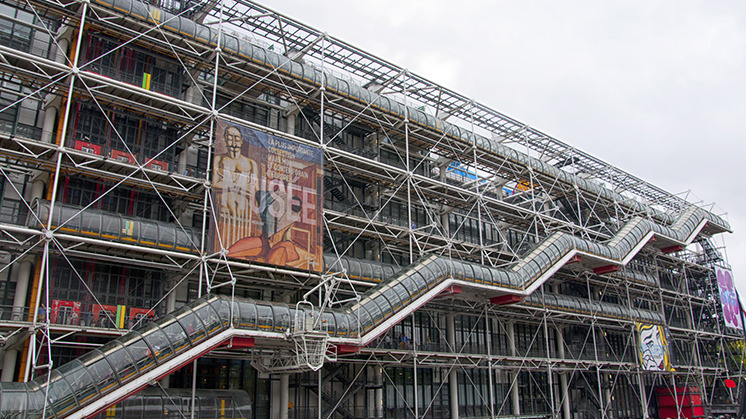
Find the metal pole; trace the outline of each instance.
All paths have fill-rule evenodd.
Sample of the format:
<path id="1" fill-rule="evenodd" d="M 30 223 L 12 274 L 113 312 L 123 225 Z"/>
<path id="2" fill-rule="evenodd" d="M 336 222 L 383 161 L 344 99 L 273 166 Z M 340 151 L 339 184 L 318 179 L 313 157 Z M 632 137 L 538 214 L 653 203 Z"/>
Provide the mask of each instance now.
<path id="1" fill-rule="evenodd" d="M 485 328 L 487 348 L 488 363 L 489 395 L 489 407 L 490 417 L 493 419 L 495 418 L 494 405 L 494 395 L 493 374 L 492 365 L 491 342 L 492 336 L 491 336 L 489 324 L 490 323 L 488 313 L 488 307 L 489 306 L 485 305 L 485 310 L 484 314 L 485 320 Z"/>
<path id="2" fill-rule="evenodd" d="M 457 368 L 454 364 L 449 374 L 449 393 L 450 415 L 450 419 L 458 419 L 459 415 L 458 408 L 459 402 L 458 397 Z M 452 352 L 456 352 L 455 335 L 455 314 L 448 314 L 446 317 L 446 336 Z"/>
<path id="3" fill-rule="evenodd" d="M 419 391 L 417 376 L 417 347 L 418 342 L 416 339 L 416 334 L 415 330 L 416 328 L 414 311 L 411 315 L 412 321 L 412 329 L 411 327 L 412 335 L 412 347 L 414 358 L 413 358 L 414 390 L 414 400 L 415 418 L 419 418 L 419 406 L 418 389 Z"/>

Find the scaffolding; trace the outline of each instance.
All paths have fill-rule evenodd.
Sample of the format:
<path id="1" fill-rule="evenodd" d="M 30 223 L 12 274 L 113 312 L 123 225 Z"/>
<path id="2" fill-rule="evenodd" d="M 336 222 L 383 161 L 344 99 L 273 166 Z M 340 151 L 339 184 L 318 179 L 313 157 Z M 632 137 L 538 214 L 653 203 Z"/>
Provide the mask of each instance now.
<path id="1" fill-rule="evenodd" d="M 248 417 L 399 418 L 518 417 L 595 418 L 647 417 L 657 415 L 658 389 L 701 399 L 702 415 L 737 414 L 744 393 L 744 332 L 733 327 L 717 272 L 731 272 L 717 235 L 731 231 L 728 222 L 713 207 L 675 195 L 465 96 L 252 1 L 33 0 L 0 0 L 0 184 L 0 283 L 5 291 L 0 314 L 0 345 L 3 354 L 0 411 L 85 418 L 107 409 L 131 409 L 124 400 L 147 386 L 146 397 L 186 417 L 205 415 L 216 400 Z M 219 201 L 219 177 L 234 174 L 249 178 L 263 169 L 244 161 L 228 167 L 221 158 L 235 147 L 222 138 L 226 126 L 242 127 L 256 136 L 294 145 L 323 156 L 320 178 L 318 236 L 286 230 L 283 241 L 323 243 L 322 258 L 298 265 L 289 246 L 257 263 L 232 246 L 256 227 L 273 225 L 251 210 L 263 198 L 254 193 L 245 203 Z M 267 193 L 301 221 L 309 214 L 303 188 L 288 181 Z M 647 368 L 640 347 L 645 326 L 666 342 L 666 363 Z M 239 388 L 246 393 L 202 392 L 206 389 Z M 240 223 L 233 237 L 220 223 Z M 678 401 L 678 414 L 691 408 Z"/>

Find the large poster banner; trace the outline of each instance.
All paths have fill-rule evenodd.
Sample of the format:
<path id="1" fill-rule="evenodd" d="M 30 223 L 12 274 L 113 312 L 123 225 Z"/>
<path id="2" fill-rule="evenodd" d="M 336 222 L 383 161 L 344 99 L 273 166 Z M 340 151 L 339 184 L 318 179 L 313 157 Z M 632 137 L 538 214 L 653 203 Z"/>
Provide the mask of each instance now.
<path id="1" fill-rule="evenodd" d="M 323 267 L 322 240 L 322 208 L 323 152 L 318 149 L 225 121 L 219 121 L 216 129 L 215 157 L 213 163 L 213 203 L 216 219 L 210 232 L 214 251 L 225 249 L 229 257 L 320 272 Z"/>
<path id="2" fill-rule="evenodd" d="M 742 330 L 742 326 L 738 300 L 733 280 L 732 274 L 730 270 L 722 267 L 715 267 L 717 281 L 724 318 L 725 326 L 731 328 Z"/>
<path id="3" fill-rule="evenodd" d="M 636 326 L 639 336 L 639 351 L 641 366 L 643 370 L 650 371 L 673 371 L 667 337 L 666 330 L 663 326 L 648 324 L 637 322 Z"/>

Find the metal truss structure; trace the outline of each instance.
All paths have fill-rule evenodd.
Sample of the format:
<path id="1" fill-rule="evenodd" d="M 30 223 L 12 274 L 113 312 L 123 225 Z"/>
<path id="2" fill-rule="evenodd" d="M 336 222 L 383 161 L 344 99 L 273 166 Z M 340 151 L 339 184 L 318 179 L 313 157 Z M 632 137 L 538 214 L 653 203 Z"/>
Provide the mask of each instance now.
<path id="1" fill-rule="evenodd" d="M 184 417 L 196 416 L 220 399 L 224 410 L 235 405 L 243 417 L 400 418 L 517 417 L 612 418 L 656 416 L 668 407 L 682 415 L 701 399 L 703 414 L 737 413 L 743 396 L 744 332 L 734 328 L 715 275 L 729 271 L 723 250 L 712 238 L 731 229 L 713 209 L 662 189 L 480 103 L 252 1 L 104 0 L 0 0 L 0 230 L 2 310 L 0 332 L 3 355 L 0 412 L 28 411 L 29 417 L 83 417 L 127 408 L 124 399 L 146 386 L 157 386 L 165 400 L 176 397 L 168 388 L 191 388 L 190 402 L 176 403 Z M 208 246 L 219 205 L 213 198 L 217 122 L 226 121 L 323 151 L 323 266 L 322 272 L 228 258 L 228 249 Z M 659 327 L 661 363 L 645 366 L 640 328 Z M 249 410 L 236 397 L 198 392 L 197 388 L 246 390 L 252 401 Z M 109 364 L 114 377 L 95 374 L 96 362 Z M 113 362 L 119 356 L 132 367 L 128 375 Z M 179 347 L 171 331 L 185 331 Z M 149 340 L 162 333 L 160 348 Z M 87 382 L 94 393 L 75 387 Z M 185 318 L 199 326 L 188 330 Z"/>

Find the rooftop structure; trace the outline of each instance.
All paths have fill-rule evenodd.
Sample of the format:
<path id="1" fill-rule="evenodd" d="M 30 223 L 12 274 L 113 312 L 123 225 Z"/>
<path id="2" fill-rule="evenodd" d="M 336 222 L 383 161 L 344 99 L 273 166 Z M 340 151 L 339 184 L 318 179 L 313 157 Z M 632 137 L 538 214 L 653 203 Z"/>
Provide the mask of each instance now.
<path id="1" fill-rule="evenodd" d="M 533 417 L 592 418 L 699 416 L 725 413 L 741 415 L 744 328 L 729 268 L 710 238 L 731 231 L 724 218 L 458 93 L 251 1 L 143 3 L 137 0 L 95 0 L 76 2 L 0 0 L 0 160 L 1 341 L 0 412 L 9 417 L 139 417 L 145 413 L 202 417 L 351 418 Z"/>

